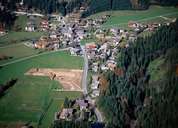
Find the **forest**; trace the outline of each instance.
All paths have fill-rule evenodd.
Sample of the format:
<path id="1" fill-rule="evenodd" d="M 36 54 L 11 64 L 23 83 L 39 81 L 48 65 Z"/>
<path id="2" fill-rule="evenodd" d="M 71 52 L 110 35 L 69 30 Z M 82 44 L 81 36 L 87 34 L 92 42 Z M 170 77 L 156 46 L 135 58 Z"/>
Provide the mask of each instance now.
<path id="1" fill-rule="evenodd" d="M 94 13 L 109 10 L 116 10 L 123 9 L 121 10 L 136 9 L 146 9 L 149 7 L 151 0 L 24 0 L 25 5 L 29 7 L 27 8 L 31 8 L 33 7 L 37 9 L 39 9 L 44 13 L 60 12 L 61 14 L 66 15 L 66 14 L 71 12 L 75 9 L 78 10 L 81 6 L 85 6 L 87 11 L 83 12 L 83 16 L 85 17 Z M 164 5 L 178 5 L 178 0 L 156 0 L 159 4 Z"/>
<path id="2" fill-rule="evenodd" d="M 12 14 L 12 10 L 13 12 L 16 8 L 16 2 L 18 2 L 18 0 L 13 0 L 9 1 L 5 0 L 0 0 L 0 27 L 1 27 L 5 28 L 10 29 L 13 24 L 14 24 L 15 18 L 16 18 L 14 14 Z"/>
<path id="3" fill-rule="evenodd" d="M 130 48 L 121 49 L 121 52 L 118 57 L 118 63 L 117 68 L 123 70 L 123 74 L 119 75 L 114 72 L 109 72 L 105 74 L 106 77 L 109 84 L 108 88 L 104 91 L 102 93 L 99 99 L 98 104 L 99 108 L 103 111 L 107 122 L 107 128 L 129 128 L 133 127 L 142 128 L 176 128 L 178 120 L 178 77 L 176 73 L 176 70 L 178 62 L 178 50 L 178 21 L 176 23 L 172 23 L 169 27 L 168 25 L 163 26 L 152 35 L 138 38 L 134 43 L 130 42 Z M 159 72 L 165 72 L 163 76 L 160 79 L 152 81 L 153 77 L 149 71 L 148 68 L 152 62 L 156 60 L 161 57 L 165 59 L 161 67 L 157 67 Z M 160 75 L 159 73 L 154 75 Z"/>
<path id="4" fill-rule="evenodd" d="M 75 10 L 79 10 L 80 7 L 83 6 L 87 9 L 83 12 L 82 16 L 85 17 L 98 12 L 110 10 L 119 10 L 138 9 L 140 10 L 147 9 L 151 3 L 151 0 L 24 0 L 24 5 L 29 9 L 34 8 L 40 10 L 40 12 L 47 14 L 50 14 L 55 12 L 59 12 L 63 15 L 65 15 Z M 17 2 L 19 3 L 22 1 L 20 0 L 8 0 L 10 1 L 4 0 L 0 0 L 0 2 L 8 8 L 8 10 L 14 10 Z M 178 4 L 178 0 L 156 0 L 160 5 L 164 5 L 177 6 Z M 4 13 L 1 9 L 1 14 Z"/>

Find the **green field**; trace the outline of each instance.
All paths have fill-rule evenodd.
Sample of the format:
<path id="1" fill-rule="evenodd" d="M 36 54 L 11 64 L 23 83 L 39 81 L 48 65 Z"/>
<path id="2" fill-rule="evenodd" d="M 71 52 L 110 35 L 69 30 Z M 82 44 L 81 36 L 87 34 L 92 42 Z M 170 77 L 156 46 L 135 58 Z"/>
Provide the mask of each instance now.
<path id="1" fill-rule="evenodd" d="M 12 57 L 12 59 L 6 60 L 4 60 L 0 61 L 0 64 L 6 63 L 20 58 L 33 55 L 37 54 L 41 51 L 36 49 L 30 48 L 26 46 L 22 43 L 18 43 L 20 44 L 15 44 L 3 47 L 0 47 L 0 55 L 9 56 L 7 57 Z"/>
<path id="2" fill-rule="evenodd" d="M 9 31 L 7 35 L 0 37 L 0 46 L 3 46 L 8 44 L 19 43 L 23 41 L 34 39 L 38 38 L 45 34 L 46 33 L 40 32 L 19 32 Z"/>
<path id="3" fill-rule="evenodd" d="M 80 44 L 81 42 L 81 45 L 84 45 L 88 43 L 96 42 L 96 39 L 92 38 L 93 39 L 85 39 L 81 40 Z"/>
<path id="4" fill-rule="evenodd" d="M 150 21 L 155 22 L 159 21 L 160 23 L 160 16 L 171 17 L 171 18 L 176 17 L 178 16 L 178 8 L 170 7 L 152 6 L 147 10 L 141 11 L 134 10 L 130 11 L 109 11 L 96 14 L 91 16 L 90 18 L 95 18 L 106 14 L 110 14 L 111 16 L 106 23 L 102 26 L 103 28 L 118 27 L 127 27 L 128 22 L 131 21 L 146 22 Z M 162 20 L 164 20 L 165 19 L 161 19 Z"/>
<path id="5" fill-rule="evenodd" d="M 62 104 L 65 97 L 73 98 L 78 97 L 81 95 L 79 92 L 54 92 L 53 89 L 58 88 L 63 88 L 58 82 L 50 80 L 48 77 L 42 77 L 26 76 L 23 74 L 29 70 L 29 69 L 34 68 L 63 68 L 72 69 L 70 68 L 78 69 L 82 69 L 83 65 L 83 57 L 77 57 L 72 56 L 66 51 L 64 52 L 54 52 L 35 57 L 30 59 L 19 62 L 5 66 L 0 69 L 0 84 L 4 83 L 12 78 L 18 78 L 17 83 L 11 88 L 8 91 L 0 100 L 0 122 L 22 122 L 26 123 L 30 121 L 35 124 L 41 123 L 41 128 L 47 128 L 52 122 L 54 118 L 54 113 L 59 110 Z"/>
<path id="6" fill-rule="evenodd" d="M 23 16 L 18 16 L 16 20 L 15 21 L 14 27 L 17 27 L 21 29 L 21 30 L 25 30 L 26 24 L 27 26 L 28 17 L 25 15 L 21 15 Z"/>
<path id="7" fill-rule="evenodd" d="M 165 75 L 167 71 L 166 67 L 163 65 L 165 63 L 165 59 L 163 57 L 159 57 L 161 58 L 156 59 L 149 64 L 148 71 L 149 72 L 151 77 L 150 81 L 153 82 L 154 81 L 158 81 L 164 78 Z"/>

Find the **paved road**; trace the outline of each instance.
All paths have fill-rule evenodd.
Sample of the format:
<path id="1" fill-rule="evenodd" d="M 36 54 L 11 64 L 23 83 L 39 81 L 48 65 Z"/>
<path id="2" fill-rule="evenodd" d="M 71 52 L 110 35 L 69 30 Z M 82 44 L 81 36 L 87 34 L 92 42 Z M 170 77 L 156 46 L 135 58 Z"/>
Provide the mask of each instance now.
<path id="1" fill-rule="evenodd" d="M 21 15 L 29 15 L 33 16 L 44 17 L 44 15 L 39 13 L 31 13 L 20 11 L 14 11 L 13 13 Z"/>
<path id="2" fill-rule="evenodd" d="M 83 47 L 85 46 L 81 46 L 83 51 L 84 60 L 84 64 L 83 73 L 82 82 L 83 94 L 86 95 L 88 94 L 87 85 L 88 85 L 87 81 L 88 67 L 88 60 L 85 48 Z M 95 113 L 97 117 L 98 121 L 99 122 L 103 122 L 103 119 L 101 114 L 99 110 L 97 109 L 99 108 L 95 108 Z M 90 101 L 92 101 L 91 97 L 89 96 L 88 95 L 86 99 Z"/>
<path id="3" fill-rule="evenodd" d="M 1 67 L 5 66 L 19 62 L 31 59 L 32 58 L 39 57 L 37 56 L 45 55 L 57 52 L 61 51 L 65 51 L 69 49 L 70 48 L 64 48 L 66 49 L 61 49 L 54 51 L 41 53 L 41 54 L 34 55 L 22 58 L 16 60 L 3 64 L 0 65 Z"/>
<path id="4" fill-rule="evenodd" d="M 83 94 L 86 95 L 88 94 L 87 85 L 87 81 L 88 67 L 88 60 L 86 52 L 84 46 L 81 46 L 83 52 L 84 60 L 83 74 L 82 81 Z"/>

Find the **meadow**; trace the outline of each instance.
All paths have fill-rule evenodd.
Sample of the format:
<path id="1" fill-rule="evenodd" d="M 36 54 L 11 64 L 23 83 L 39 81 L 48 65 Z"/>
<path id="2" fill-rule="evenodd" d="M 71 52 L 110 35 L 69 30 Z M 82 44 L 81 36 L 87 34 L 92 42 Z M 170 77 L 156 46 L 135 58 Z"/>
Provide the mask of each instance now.
<path id="1" fill-rule="evenodd" d="M 1 37 L 0 38 L 0 46 L 8 45 L 11 44 L 18 43 L 28 40 L 37 39 L 41 37 L 41 36 L 45 34 L 46 33 L 40 32 L 23 32 L 25 31 L 20 32 L 10 31 L 11 32 L 7 32 L 9 33 Z"/>
<path id="2" fill-rule="evenodd" d="M 173 7 L 169 7 L 153 6 L 149 6 L 151 7 L 147 10 L 129 10 L 109 11 L 98 13 L 94 15 L 90 16 L 90 18 L 96 18 L 100 16 L 108 14 L 112 16 L 107 20 L 107 22 L 102 25 L 103 28 L 118 27 L 127 27 L 128 22 L 131 21 L 145 22 L 152 21 L 150 22 L 154 22 L 166 21 L 163 19 L 160 20 L 160 16 L 169 17 L 171 18 L 178 17 L 178 8 Z"/>
<path id="3" fill-rule="evenodd" d="M 3 64 L 17 59 L 33 55 L 38 54 L 41 50 L 34 49 L 26 46 L 22 43 L 18 43 L 20 44 L 14 44 L 3 47 L 0 47 L 0 55 L 9 56 L 7 57 L 12 57 L 12 59 L 5 60 L 1 60 L 0 63 L 1 64 Z"/>
<path id="4" fill-rule="evenodd" d="M 6 92 L 6 94 L 0 98 L 0 122 L 25 122 L 23 123 L 31 122 L 37 126 L 38 124 L 42 128 L 47 128 L 52 122 L 54 118 L 54 113 L 60 110 L 65 97 L 74 98 L 78 97 L 82 94 L 78 92 L 54 92 L 53 89 L 62 88 L 62 86 L 56 81 L 54 81 L 46 77 L 25 76 L 24 73 L 30 69 L 33 68 L 57 68 L 78 69 L 82 69 L 83 65 L 83 57 L 77 57 L 71 56 L 67 51 L 59 52 L 54 52 L 47 54 L 42 55 L 19 62 L 11 64 L 5 66 L 0 69 L 0 83 L 2 84 L 11 79 L 12 78 L 17 78 L 18 80 L 16 84 Z"/>

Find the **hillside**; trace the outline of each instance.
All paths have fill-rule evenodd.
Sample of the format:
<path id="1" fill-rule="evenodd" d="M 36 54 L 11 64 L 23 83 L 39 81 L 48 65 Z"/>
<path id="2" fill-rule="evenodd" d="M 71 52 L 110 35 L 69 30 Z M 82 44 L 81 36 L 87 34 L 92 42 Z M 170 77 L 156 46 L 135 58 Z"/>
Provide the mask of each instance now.
<path id="1" fill-rule="evenodd" d="M 99 99 L 98 104 L 104 113 L 106 118 L 107 126 L 109 128 L 117 127 L 118 128 L 129 128 L 133 127 L 142 128 L 176 128 L 177 126 L 178 106 L 177 102 L 178 98 L 178 94 L 177 87 L 178 81 L 176 71 L 176 67 L 178 60 L 176 57 L 178 54 L 177 50 L 178 36 L 178 21 L 168 26 L 164 26 L 162 27 L 152 35 L 143 38 L 139 38 L 128 48 L 122 49 L 119 58 L 117 59 L 118 63 L 117 68 L 123 70 L 124 74 L 122 75 L 115 74 L 114 72 L 109 72 L 105 74 L 106 77 L 109 84 L 108 88 L 102 94 Z"/>
<path id="2" fill-rule="evenodd" d="M 150 4 L 155 3 L 151 1 L 153 0 L 101 0 L 103 1 L 99 0 L 40 0 L 36 1 L 30 0 L 24 0 L 24 5 L 29 9 L 34 8 L 38 9 L 44 13 L 48 13 L 59 12 L 64 15 L 74 11 L 74 10 L 78 10 L 82 7 L 84 7 L 82 13 L 84 17 L 88 16 L 97 12 L 99 12 L 109 10 L 119 10 L 138 9 L 146 9 L 148 8 Z M 162 5 L 168 5 L 175 6 L 178 4 L 178 0 L 168 0 L 170 1 L 164 0 L 156 0 L 156 3 Z"/>

